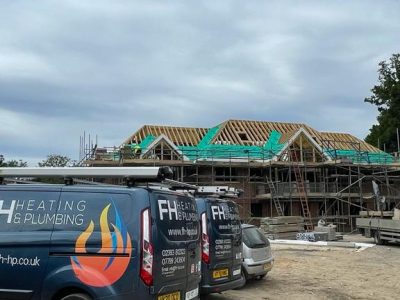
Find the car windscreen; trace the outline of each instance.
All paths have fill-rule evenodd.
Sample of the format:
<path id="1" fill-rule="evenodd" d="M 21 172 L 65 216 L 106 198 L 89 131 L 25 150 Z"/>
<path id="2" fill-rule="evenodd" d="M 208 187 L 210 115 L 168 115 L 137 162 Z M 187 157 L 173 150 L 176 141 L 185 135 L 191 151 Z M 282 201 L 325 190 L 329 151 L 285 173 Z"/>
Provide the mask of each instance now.
<path id="1" fill-rule="evenodd" d="M 240 221 L 240 217 L 238 207 L 234 202 L 230 201 L 210 201 L 210 206 L 211 222 L 213 226 L 219 234 L 236 234 L 240 233 L 241 228 Z"/>
<path id="2" fill-rule="evenodd" d="M 265 236 L 258 228 L 254 227 L 250 227 L 248 228 L 244 228 L 243 231 L 243 241 L 247 247 L 252 248 L 261 248 L 269 246 L 270 244 L 268 240 Z"/>

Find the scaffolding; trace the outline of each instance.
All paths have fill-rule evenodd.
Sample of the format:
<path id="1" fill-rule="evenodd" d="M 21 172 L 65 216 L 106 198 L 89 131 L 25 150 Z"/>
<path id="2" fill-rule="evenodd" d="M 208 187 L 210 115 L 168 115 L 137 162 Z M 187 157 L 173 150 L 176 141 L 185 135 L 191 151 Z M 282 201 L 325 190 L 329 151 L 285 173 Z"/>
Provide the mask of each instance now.
<path id="1" fill-rule="evenodd" d="M 98 147 L 97 142 L 82 140 L 80 149 L 81 165 L 87 166 L 170 166 L 174 171 L 174 180 L 196 185 L 228 185 L 244 190 L 243 195 L 236 200 L 241 208 L 242 217 L 247 219 L 270 216 L 304 216 L 308 230 L 321 219 L 336 225 L 339 231 L 355 231 L 355 219 L 361 210 L 376 209 L 371 182 L 375 180 L 381 186 L 381 190 L 387 200 L 388 210 L 399 205 L 400 187 L 400 162 L 398 158 L 381 151 L 367 151 L 365 146 L 353 140 L 324 139 L 318 144 L 303 132 L 286 137 L 287 143 L 291 142 L 291 146 L 283 148 L 285 137 L 273 131 L 266 142 L 248 143 L 241 145 L 232 145 L 215 138 L 216 132 L 221 129 L 216 127 L 204 132 L 203 138 L 177 147 L 167 136 L 161 134 L 157 136 L 143 135 L 141 140 L 133 144 L 140 145 L 140 154 L 132 152 L 132 145 L 124 144 L 117 147 Z M 262 139 L 254 135 L 253 140 Z M 172 134 L 177 130 L 171 129 Z"/>

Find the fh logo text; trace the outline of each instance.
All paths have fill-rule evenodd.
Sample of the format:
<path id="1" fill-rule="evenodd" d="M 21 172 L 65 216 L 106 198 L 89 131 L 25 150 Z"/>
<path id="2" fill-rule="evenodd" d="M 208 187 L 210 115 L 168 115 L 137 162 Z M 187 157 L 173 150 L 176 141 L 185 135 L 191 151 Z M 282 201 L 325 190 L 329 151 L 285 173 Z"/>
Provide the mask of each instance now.
<path id="1" fill-rule="evenodd" d="M 13 214 L 14 212 L 16 202 L 15 200 L 11 201 L 11 205 L 10 206 L 8 209 L 4 208 L 3 209 L 4 201 L 2 200 L 0 200 L 0 215 L 8 215 L 7 219 L 7 223 L 11 223 Z"/>
<path id="2" fill-rule="evenodd" d="M 226 219 L 225 212 L 224 208 L 221 206 L 211 206 L 211 208 L 213 220 L 217 220 L 216 219 L 217 216 L 219 220 L 224 220 Z"/>
<path id="3" fill-rule="evenodd" d="M 159 216 L 161 221 L 167 220 L 174 221 L 198 221 L 197 210 L 196 205 L 190 202 L 173 200 L 159 199 L 158 204 Z"/>

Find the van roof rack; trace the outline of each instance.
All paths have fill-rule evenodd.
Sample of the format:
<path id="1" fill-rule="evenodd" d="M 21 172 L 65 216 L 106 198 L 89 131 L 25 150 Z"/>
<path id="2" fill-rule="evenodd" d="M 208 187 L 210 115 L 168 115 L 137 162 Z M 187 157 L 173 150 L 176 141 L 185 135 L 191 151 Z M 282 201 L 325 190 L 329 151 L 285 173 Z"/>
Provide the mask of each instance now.
<path id="1" fill-rule="evenodd" d="M 149 182 L 147 183 L 147 187 L 154 189 L 161 190 L 165 190 L 182 192 L 189 195 L 193 196 L 194 192 L 197 191 L 198 187 L 194 185 L 174 180 L 168 179 L 166 179 L 161 182 L 157 182 L 157 183 L 153 182 Z"/>
<path id="2" fill-rule="evenodd" d="M 164 182 L 170 186 L 170 189 L 175 190 L 179 190 L 183 189 L 196 191 L 198 190 L 198 186 L 182 182 L 169 179 L 165 179 Z"/>
<path id="3" fill-rule="evenodd" d="M 141 182 L 156 181 L 160 182 L 164 180 L 172 177 L 173 173 L 172 169 L 169 167 L 35 167 L 31 168 L 27 167 L 18 167 L 16 168 L 0 168 L 0 184 L 2 184 L 5 178 L 15 178 L 28 177 L 32 178 L 43 177 L 64 178 L 65 184 L 69 185 L 73 184 L 75 178 L 125 178 L 127 186 L 132 186 L 137 182 Z"/>
<path id="4" fill-rule="evenodd" d="M 241 190 L 233 187 L 225 186 L 199 186 L 197 192 L 195 192 L 199 195 L 205 195 L 217 197 L 222 198 L 237 198 L 244 192 Z"/>
<path id="5" fill-rule="evenodd" d="M 183 188 L 179 188 L 178 190 L 183 191 L 185 191 L 194 195 L 195 196 L 200 196 L 198 195 L 204 196 L 220 198 L 237 198 L 241 195 L 243 191 L 239 189 L 233 187 L 225 186 L 197 186 L 197 189 L 195 189 L 189 190 L 184 187 Z"/>

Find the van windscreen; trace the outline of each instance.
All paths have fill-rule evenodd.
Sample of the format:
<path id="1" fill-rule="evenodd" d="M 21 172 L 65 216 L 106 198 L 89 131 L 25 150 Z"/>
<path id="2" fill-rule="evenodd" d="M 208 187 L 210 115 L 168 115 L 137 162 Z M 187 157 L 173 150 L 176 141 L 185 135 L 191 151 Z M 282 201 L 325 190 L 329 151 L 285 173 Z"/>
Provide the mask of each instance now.
<path id="1" fill-rule="evenodd" d="M 199 218 L 197 212 L 197 206 L 194 198 L 178 195 L 155 193 L 154 196 L 156 200 L 155 202 L 156 218 L 159 229 L 168 240 L 173 241 L 184 241 L 197 240 L 199 235 Z"/>
<path id="2" fill-rule="evenodd" d="M 251 227 L 243 229 L 243 241 L 247 247 L 252 248 L 261 248 L 269 246 L 270 244 L 268 240 L 265 236 L 258 228 L 254 227 Z"/>
<path id="3" fill-rule="evenodd" d="M 235 234 L 240 233 L 241 228 L 240 221 L 240 217 L 237 205 L 231 201 L 211 201 L 210 204 L 210 212 L 211 222 L 214 226 L 213 227 L 221 234 Z"/>

